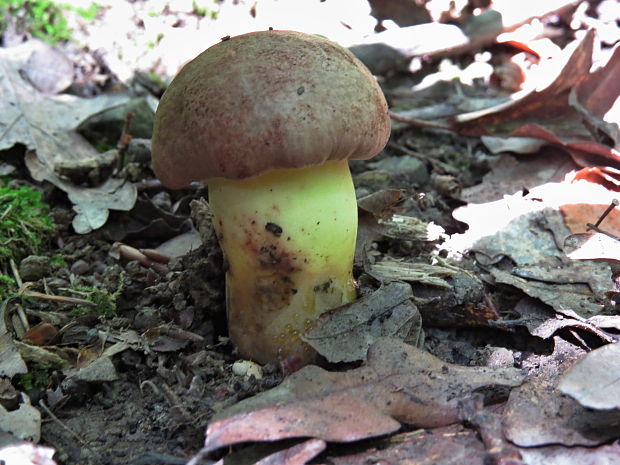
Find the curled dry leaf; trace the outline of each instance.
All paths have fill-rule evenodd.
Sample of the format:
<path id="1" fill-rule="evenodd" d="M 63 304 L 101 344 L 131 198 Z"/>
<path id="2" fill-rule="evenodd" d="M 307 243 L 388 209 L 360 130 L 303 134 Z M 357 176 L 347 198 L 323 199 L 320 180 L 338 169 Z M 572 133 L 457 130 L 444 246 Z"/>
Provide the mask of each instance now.
<path id="1" fill-rule="evenodd" d="M 599 141 L 596 133 L 602 128 L 612 140 L 617 136 L 617 130 L 603 118 L 616 100 L 620 92 L 620 85 L 617 75 L 620 68 L 620 47 L 616 49 L 609 61 L 596 72 L 589 74 L 593 62 L 592 57 L 595 35 L 594 30 L 590 30 L 581 40 L 563 51 L 562 57 L 550 61 L 545 65 L 541 65 L 539 82 L 544 82 L 535 89 L 515 94 L 509 102 L 474 112 L 462 114 L 454 119 L 463 134 L 485 136 L 491 135 L 516 138 L 513 147 L 527 153 L 536 147 L 532 138 L 566 150 L 579 166 L 598 165 L 620 167 L 620 154 L 617 149 Z M 495 149 L 499 146 L 496 138 L 482 140 Z M 545 81 L 546 76 L 552 76 Z"/>
<path id="2" fill-rule="evenodd" d="M 278 387 L 241 402 L 219 415 L 219 419 L 209 425 L 203 453 L 234 444 L 250 441 L 269 441 L 297 437 L 312 437 L 330 441 L 347 442 L 389 433 L 397 430 L 402 422 L 422 427 L 437 427 L 459 422 L 459 408 L 461 403 L 483 388 L 488 393 L 491 387 L 512 387 L 522 384 L 525 375 L 514 368 L 464 367 L 447 363 L 424 351 L 390 338 L 381 338 L 370 347 L 366 365 L 347 372 L 329 372 L 313 365 L 308 366 L 290 376 Z"/>

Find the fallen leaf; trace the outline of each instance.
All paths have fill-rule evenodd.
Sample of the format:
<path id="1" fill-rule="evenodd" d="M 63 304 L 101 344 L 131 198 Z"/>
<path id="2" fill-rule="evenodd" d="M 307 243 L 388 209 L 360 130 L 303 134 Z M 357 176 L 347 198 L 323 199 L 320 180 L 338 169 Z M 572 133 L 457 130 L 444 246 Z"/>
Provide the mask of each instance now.
<path id="1" fill-rule="evenodd" d="M 96 150 L 82 137 L 74 131 L 78 124 L 88 116 L 126 101 L 128 97 L 121 95 L 101 95 L 90 100 L 70 95 L 44 95 L 22 79 L 19 70 L 32 51 L 25 45 L 0 50 L 0 72 L 4 77 L 0 82 L 0 127 L 5 127 L 0 134 L 0 150 L 7 149 L 17 144 L 25 145 L 29 150 L 26 159 L 26 163 L 33 177 L 38 181 L 46 180 L 67 192 L 77 214 L 73 223 L 75 230 L 80 233 L 87 233 L 102 226 L 108 218 L 108 209 L 130 210 L 137 197 L 135 186 L 122 180 L 109 178 L 103 185 L 94 188 L 82 188 L 62 179 L 56 174 L 55 167 L 61 163 L 71 162 L 77 164 L 85 160 L 92 160 L 98 157 Z"/>
<path id="2" fill-rule="evenodd" d="M 26 394 L 22 393 L 20 406 L 16 410 L 7 411 L 0 403 L 0 431 L 8 432 L 19 439 L 31 441 L 36 443 L 40 440 L 41 428 L 41 414 L 38 409 L 32 406 L 29 398 Z"/>
<path id="3" fill-rule="evenodd" d="M 603 126 L 603 118 L 620 94 L 616 71 L 620 66 L 620 47 L 616 50 L 605 66 L 590 75 L 595 32 L 591 29 L 582 39 L 565 49 L 561 55 L 540 66 L 536 88 L 514 94 L 509 102 L 475 112 L 462 114 L 455 117 L 455 122 L 463 134 L 495 137 L 481 139 L 493 150 L 515 149 L 523 153 L 531 153 L 537 145 L 533 139 L 559 147 L 568 152 L 579 166 L 603 165 L 620 168 L 620 153 L 614 148 L 600 142 L 582 123 L 585 112 L 589 122 L 597 121 L 598 128 L 606 127 L 613 138 L 616 133 L 612 126 Z M 502 146 L 498 140 L 501 135 L 506 139 Z M 576 88 L 576 96 L 571 97 L 572 90 Z"/>
<path id="4" fill-rule="evenodd" d="M 620 380 L 620 344 L 614 343 L 599 348 L 589 353 L 565 372 L 558 386 L 562 393 L 569 395 L 585 407 L 593 409 L 616 409 L 616 414 L 620 419 Z"/>
<path id="5" fill-rule="evenodd" d="M 381 285 L 376 291 L 353 302 L 322 314 L 313 327 L 302 334 L 302 339 L 310 345 L 331 363 L 350 362 L 365 359 L 369 348 L 373 342 L 382 337 L 407 338 L 412 331 L 420 333 L 422 323 L 420 315 L 413 301 L 411 286 L 403 282 L 393 281 Z"/>
<path id="6" fill-rule="evenodd" d="M 599 445 L 613 438 L 617 437 L 620 432 L 617 422 L 620 418 L 620 413 L 616 411 L 602 412 L 589 410 L 580 405 L 573 399 L 562 394 L 553 383 L 542 381 L 538 378 L 533 378 L 523 385 L 511 391 L 509 399 L 504 412 L 504 429 L 506 437 L 517 446 L 530 447 L 554 444 L 591 446 Z M 585 382 L 589 384 L 596 384 L 595 378 L 588 378 Z"/>
<path id="7" fill-rule="evenodd" d="M 365 211 L 370 213 L 377 219 L 387 219 L 394 215 L 398 210 L 396 206 L 407 198 L 405 195 L 405 191 L 401 189 L 384 189 L 379 191 L 358 199 L 358 207 Z"/>
<path id="8" fill-rule="evenodd" d="M 448 427 L 417 431 L 394 435 L 381 447 L 346 456 L 329 456 L 328 462 L 335 465 L 401 464 L 428 463 L 430 457 L 433 465 L 485 465 L 486 449 L 474 430 L 465 428 L 459 425 L 448 426 Z"/>
<path id="9" fill-rule="evenodd" d="M 459 422 L 459 405 L 476 391 L 485 388 L 518 386 L 524 377 L 519 370 L 512 368 L 465 367 L 446 363 L 426 352 L 393 339 L 383 338 L 373 344 L 369 350 L 366 365 L 347 372 L 329 372 L 312 365 L 305 367 L 287 378 L 278 387 L 245 400 L 226 410 L 207 428 L 207 437 L 203 453 L 237 443 L 249 441 L 268 441 L 297 437 L 311 437 L 331 441 L 348 442 L 397 431 L 401 422 L 423 427 L 437 427 Z"/>
<path id="10" fill-rule="evenodd" d="M 303 465 L 320 453 L 327 447 L 325 441 L 316 439 L 312 439 L 291 447 L 282 451 L 277 452 L 266 457 L 258 461 L 255 465 Z"/>
<path id="11" fill-rule="evenodd" d="M 620 415 L 617 410 L 597 411 L 583 407 L 577 401 L 562 393 L 558 386 L 563 373 L 584 355 L 585 351 L 558 337 L 554 337 L 554 351 L 549 355 L 530 354 L 523 361 L 523 365 L 530 375 L 528 381 L 510 392 L 509 398 L 503 412 L 503 430 L 506 438 L 518 446 L 527 447 L 561 444 L 569 446 L 582 445 L 593 446 L 601 444 L 618 435 L 620 427 L 617 421 Z M 597 379 L 590 377 L 586 382 L 593 384 L 599 383 Z"/>
<path id="12" fill-rule="evenodd" d="M 442 246 L 449 250 L 469 250 L 475 253 L 476 260 L 488 269 L 497 282 L 511 285 L 557 309 L 574 309 L 580 316 L 585 318 L 598 314 L 608 300 L 606 292 L 613 290 L 610 267 L 607 263 L 581 262 L 568 259 L 562 249 L 565 237 L 570 234 L 559 211 L 546 206 L 554 204 L 544 195 L 539 195 L 543 190 L 533 189 L 527 197 L 517 194 L 498 201 L 480 205 L 471 204 L 452 213 L 454 217 L 471 226 L 464 234 L 454 235 Z M 513 266 L 507 267 L 499 264 L 509 259 Z M 487 218 L 495 219 L 492 223 Z"/>
<path id="13" fill-rule="evenodd" d="M 384 260 L 371 266 L 368 273 L 381 279 L 405 281 L 411 284 L 414 301 L 420 312 L 425 326 L 478 326 L 485 323 L 489 319 L 498 319 L 498 315 L 485 313 L 481 304 L 484 297 L 484 284 L 474 274 L 455 266 L 437 263 L 433 264 L 400 262 Z"/>

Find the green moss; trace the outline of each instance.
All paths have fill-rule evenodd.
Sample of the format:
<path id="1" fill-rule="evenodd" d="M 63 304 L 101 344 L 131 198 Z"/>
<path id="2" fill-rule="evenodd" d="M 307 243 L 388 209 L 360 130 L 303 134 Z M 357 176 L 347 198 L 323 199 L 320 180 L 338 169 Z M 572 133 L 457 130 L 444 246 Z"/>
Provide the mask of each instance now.
<path id="1" fill-rule="evenodd" d="M 110 318 L 115 316 L 117 312 L 117 307 L 116 302 L 123 289 L 123 284 L 124 274 L 121 274 L 119 281 L 119 285 L 115 291 L 113 292 L 103 289 L 99 289 L 94 287 L 83 287 L 76 289 L 83 295 L 85 299 L 96 304 L 93 306 L 77 306 L 71 313 L 75 315 L 95 315 L 102 318 Z"/>
<path id="2" fill-rule="evenodd" d="M 54 225 L 49 212 L 49 207 L 42 199 L 42 194 L 38 191 L 27 186 L 16 188 L 0 185 L 0 268 L 5 269 L 10 258 L 17 262 L 27 255 L 38 253 L 45 238 L 45 233 L 54 230 Z"/>
<path id="3" fill-rule="evenodd" d="M 50 262 L 51 266 L 55 268 L 64 268 L 69 267 L 67 263 L 62 256 L 62 255 L 57 254 L 53 256 L 52 255 Z"/>
<path id="4" fill-rule="evenodd" d="M 16 281 L 12 278 L 8 276 L 4 275 L 0 275 L 0 301 L 17 295 L 18 288 Z"/>

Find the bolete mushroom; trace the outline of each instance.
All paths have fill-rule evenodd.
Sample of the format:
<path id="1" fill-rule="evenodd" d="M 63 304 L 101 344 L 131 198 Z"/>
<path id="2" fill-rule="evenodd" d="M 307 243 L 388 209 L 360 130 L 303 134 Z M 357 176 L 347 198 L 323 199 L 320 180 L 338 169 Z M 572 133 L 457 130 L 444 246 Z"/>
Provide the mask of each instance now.
<path id="1" fill-rule="evenodd" d="M 377 82 L 363 64 L 347 50 L 323 38 L 298 32 L 269 30 L 228 38 L 213 46 L 184 66 L 163 95 L 156 113 L 152 146 L 154 171 L 165 186 L 178 189 L 194 181 L 206 181 L 215 230 L 226 260 L 226 304 L 230 337 L 243 356 L 262 363 L 283 361 L 291 356 L 306 364 L 316 355 L 299 337 L 324 311 L 355 300 L 356 292 L 352 271 L 357 225 L 357 204 L 347 159 L 370 159 L 385 146 L 390 132 L 387 104 Z"/>

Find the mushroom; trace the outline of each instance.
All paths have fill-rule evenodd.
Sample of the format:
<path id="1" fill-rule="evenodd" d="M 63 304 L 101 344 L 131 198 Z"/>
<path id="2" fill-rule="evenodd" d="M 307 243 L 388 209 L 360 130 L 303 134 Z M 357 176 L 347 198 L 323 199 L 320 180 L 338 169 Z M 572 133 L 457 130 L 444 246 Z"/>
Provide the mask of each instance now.
<path id="1" fill-rule="evenodd" d="M 355 193 L 347 159 L 370 159 L 385 147 L 390 131 L 387 103 L 374 77 L 351 52 L 321 37 L 297 32 L 269 30 L 228 38 L 213 46 L 185 65 L 164 93 L 156 113 L 152 145 L 153 169 L 163 184 L 171 188 L 181 188 L 193 181 L 206 181 L 215 230 L 226 260 L 226 305 L 230 338 L 242 356 L 261 363 L 297 360 L 299 364 L 309 363 L 316 354 L 299 336 L 314 324 L 320 314 L 357 298 L 352 272 L 357 226 L 357 207 Z"/>

